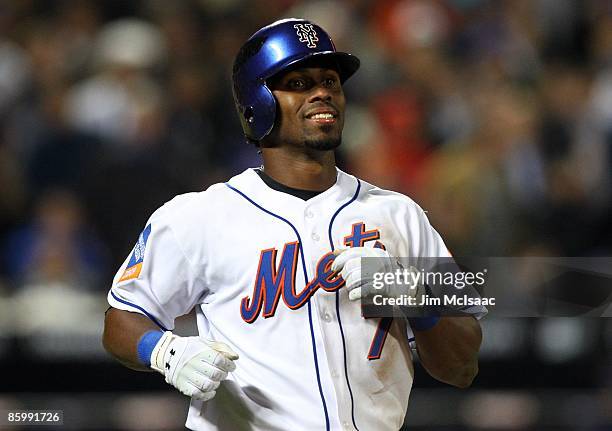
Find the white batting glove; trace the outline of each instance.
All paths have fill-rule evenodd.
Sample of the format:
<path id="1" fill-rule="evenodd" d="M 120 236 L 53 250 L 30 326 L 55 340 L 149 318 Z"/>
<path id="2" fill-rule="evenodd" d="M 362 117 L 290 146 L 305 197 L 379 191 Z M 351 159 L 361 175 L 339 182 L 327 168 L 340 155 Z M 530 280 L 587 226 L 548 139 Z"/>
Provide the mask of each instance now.
<path id="1" fill-rule="evenodd" d="M 349 300 L 354 301 L 371 296 L 375 294 L 380 294 L 387 297 L 398 297 L 401 295 L 417 296 L 418 286 L 411 287 L 410 285 L 385 284 L 383 288 L 377 290 L 374 285 L 373 273 L 396 273 L 397 270 L 406 271 L 397 259 L 389 255 L 388 251 L 378 248 L 354 247 L 347 249 L 343 249 L 335 251 L 336 256 L 331 267 L 332 271 L 339 272 L 342 277 L 345 281 L 349 294 Z M 368 269 L 372 271 L 367 274 L 362 274 L 361 258 L 377 258 L 368 260 Z M 414 270 L 411 266 L 408 271 Z"/>
<path id="2" fill-rule="evenodd" d="M 234 371 L 236 367 L 234 361 L 238 359 L 238 355 L 224 343 L 206 340 L 200 337 L 180 337 L 167 330 L 156 345 L 151 354 L 151 367 L 165 376 L 166 382 L 172 385 L 185 395 L 204 401 L 212 399 L 215 395 L 221 381 L 227 378 L 228 373 Z"/>

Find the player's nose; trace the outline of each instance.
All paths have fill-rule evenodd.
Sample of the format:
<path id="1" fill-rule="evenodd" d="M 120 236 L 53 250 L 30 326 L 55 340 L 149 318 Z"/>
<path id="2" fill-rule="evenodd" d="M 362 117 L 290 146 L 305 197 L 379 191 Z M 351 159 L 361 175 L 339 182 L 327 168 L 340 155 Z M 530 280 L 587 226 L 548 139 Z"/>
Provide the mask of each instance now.
<path id="1" fill-rule="evenodd" d="M 331 88 L 327 87 L 323 84 L 319 84 L 312 87 L 308 99 L 309 102 L 324 101 L 328 101 L 332 100 L 333 95 L 333 91 Z"/>

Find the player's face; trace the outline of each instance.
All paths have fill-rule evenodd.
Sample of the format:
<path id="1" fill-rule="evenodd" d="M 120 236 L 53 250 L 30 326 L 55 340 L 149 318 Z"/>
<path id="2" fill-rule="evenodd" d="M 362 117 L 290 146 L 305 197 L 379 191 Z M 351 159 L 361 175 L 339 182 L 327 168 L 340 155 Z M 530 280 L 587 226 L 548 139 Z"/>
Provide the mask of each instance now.
<path id="1" fill-rule="evenodd" d="M 276 124 L 270 136 L 271 140 L 277 145 L 286 145 L 302 147 L 318 150 L 332 150 L 340 145 L 344 119 L 345 99 L 338 73 L 335 69 L 323 67 L 306 67 L 290 71 L 275 78 L 270 84 L 273 93 L 278 103 Z"/>

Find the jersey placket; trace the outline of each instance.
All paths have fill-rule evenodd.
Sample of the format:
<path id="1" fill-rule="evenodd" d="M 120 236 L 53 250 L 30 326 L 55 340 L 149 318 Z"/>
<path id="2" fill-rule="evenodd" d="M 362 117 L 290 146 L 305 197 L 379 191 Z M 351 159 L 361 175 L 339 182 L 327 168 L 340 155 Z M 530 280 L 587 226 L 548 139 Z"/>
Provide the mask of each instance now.
<path id="1" fill-rule="evenodd" d="M 316 321 L 320 338 L 318 345 L 321 371 L 327 373 L 333 385 L 339 422 L 339 426 L 347 430 L 354 430 L 352 423 L 352 404 L 350 394 L 346 382 L 342 341 L 336 311 L 336 295 L 341 292 L 327 292 L 322 289 L 310 298 L 313 311 L 313 317 Z M 306 205 L 303 213 L 304 231 L 307 241 L 304 252 L 308 255 L 309 269 L 312 278 L 316 273 L 316 265 L 320 257 L 331 251 L 327 235 L 328 222 L 331 216 L 328 209 L 323 208 L 324 202 L 319 204 L 311 203 Z M 323 369 L 321 359 L 325 359 L 326 370 Z"/>

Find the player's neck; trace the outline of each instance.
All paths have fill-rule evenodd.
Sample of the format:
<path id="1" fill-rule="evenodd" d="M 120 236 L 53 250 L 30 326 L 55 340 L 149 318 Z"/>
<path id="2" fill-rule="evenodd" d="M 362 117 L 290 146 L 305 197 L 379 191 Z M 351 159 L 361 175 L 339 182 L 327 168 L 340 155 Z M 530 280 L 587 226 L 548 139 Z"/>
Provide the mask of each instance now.
<path id="1" fill-rule="evenodd" d="M 264 172 L 269 176 L 278 182 L 288 187 L 303 190 L 322 191 L 326 190 L 335 184 L 337 175 L 335 164 L 335 157 L 333 151 L 318 151 L 312 154 L 297 153 L 289 151 L 285 148 L 267 148 L 263 150 L 264 168 Z"/>

